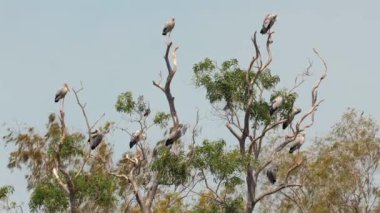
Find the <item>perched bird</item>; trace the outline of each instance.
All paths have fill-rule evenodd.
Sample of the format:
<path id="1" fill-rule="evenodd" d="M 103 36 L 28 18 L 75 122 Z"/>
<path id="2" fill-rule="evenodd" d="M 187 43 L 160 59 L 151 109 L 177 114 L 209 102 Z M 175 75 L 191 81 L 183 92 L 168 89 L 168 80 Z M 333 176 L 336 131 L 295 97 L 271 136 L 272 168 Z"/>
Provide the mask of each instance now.
<path id="1" fill-rule="evenodd" d="M 172 18 L 168 21 L 167 22 L 164 27 L 163 30 L 162 35 L 166 36 L 168 33 L 169 38 L 170 36 L 170 34 L 173 29 L 175 25 L 175 19 L 174 17 Z"/>
<path id="2" fill-rule="evenodd" d="M 106 132 L 102 132 L 100 131 L 96 130 L 92 132 L 91 131 L 90 139 L 89 137 L 88 141 L 90 144 L 91 149 L 94 150 L 102 141 L 104 137 L 105 133 Z"/>
<path id="3" fill-rule="evenodd" d="M 302 146 L 305 141 L 305 132 L 300 132 L 296 137 L 291 147 L 290 148 L 289 153 L 293 153 L 294 151 L 298 149 L 299 150 L 301 146 Z"/>
<path id="4" fill-rule="evenodd" d="M 265 34 L 270 31 L 271 26 L 272 27 L 276 20 L 277 16 L 276 14 L 267 14 L 263 22 L 262 28 L 260 32 L 261 34 Z"/>
<path id="5" fill-rule="evenodd" d="M 273 101 L 272 99 L 271 105 L 269 111 L 270 109 L 270 115 L 273 115 L 275 111 L 281 107 L 283 101 L 283 97 L 281 96 L 277 96 Z"/>
<path id="6" fill-rule="evenodd" d="M 146 117 L 151 113 L 151 112 L 150 108 L 147 108 L 144 113 L 143 116 Z"/>
<path id="7" fill-rule="evenodd" d="M 277 166 L 273 166 L 269 168 L 268 168 L 266 173 L 267 177 L 270 182 L 270 183 L 275 184 L 275 183 L 277 179 L 277 174 L 278 168 Z"/>
<path id="8" fill-rule="evenodd" d="M 179 124 L 177 127 L 172 128 L 168 137 L 165 142 L 166 147 L 167 146 L 170 146 L 172 144 L 182 136 L 185 134 L 188 127 L 188 125 Z"/>
<path id="9" fill-rule="evenodd" d="M 57 102 L 61 99 L 63 99 L 69 90 L 69 88 L 67 84 L 65 83 L 64 83 L 63 87 L 57 91 L 56 95 L 55 96 L 55 102 Z"/>
<path id="10" fill-rule="evenodd" d="M 136 131 L 132 134 L 131 138 L 130 143 L 129 142 L 130 148 L 131 148 L 140 141 L 145 139 L 146 137 L 144 132 L 140 129 Z"/>
<path id="11" fill-rule="evenodd" d="M 289 114 L 287 120 L 282 124 L 282 128 L 285 129 L 286 129 L 293 120 L 295 116 L 296 115 L 300 113 L 301 113 L 302 110 L 299 108 L 293 108 L 292 112 Z"/>

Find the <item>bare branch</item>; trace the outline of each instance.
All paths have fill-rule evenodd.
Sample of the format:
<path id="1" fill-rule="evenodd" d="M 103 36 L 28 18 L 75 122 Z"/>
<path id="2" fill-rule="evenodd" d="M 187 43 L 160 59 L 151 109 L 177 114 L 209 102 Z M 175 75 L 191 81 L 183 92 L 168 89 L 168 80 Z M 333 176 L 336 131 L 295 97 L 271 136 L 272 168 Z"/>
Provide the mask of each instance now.
<path id="1" fill-rule="evenodd" d="M 82 91 L 84 89 L 82 83 L 81 84 L 81 88 L 77 90 L 76 91 L 73 87 L 73 91 L 75 95 L 77 102 L 77 103 L 80 107 L 82 111 L 83 116 L 84 116 L 88 132 L 89 136 L 91 132 L 91 129 L 87 115 L 85 111 L 85 103 L 84 105 L 81 103 L 78 95 L 80 91 Z"/>
<path id="2" fill-rule="evenodd" d="M 258 196 L 259 197 L 255 199 L 254 203 L 257 203 L 258 202 L 265 197 L 275 193 L 283 189 L 291 187 L 300 187 L 303 185 L 297 184 L 281 184 L 280 186 L 276 188 L 269 191 L 263 193 L 262 195 Z"/>
<path id="3" fill-rule="evenodd" d="M 308 66 L 303 73 L 297 75 L 295 79 L 293 88 L 288 92 L 291 93 L 293 91 L 305 82 L 305 77 L 310 76 L 311 74 L 310 69 L 311 71 L 312 65 L 313 65 L 311 61 L 309 59 L 309 64 Z M 301 80 L 298 79 L 301 78 Z"/>

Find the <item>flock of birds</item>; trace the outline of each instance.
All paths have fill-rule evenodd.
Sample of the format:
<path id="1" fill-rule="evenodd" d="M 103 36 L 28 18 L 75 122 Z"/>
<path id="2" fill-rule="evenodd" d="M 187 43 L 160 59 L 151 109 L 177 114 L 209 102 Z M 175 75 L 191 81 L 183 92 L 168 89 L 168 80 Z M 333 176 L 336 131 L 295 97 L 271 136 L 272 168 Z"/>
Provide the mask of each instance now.
<path id="1" fill-rule="evenodd" d="M 292 144 L 290 147 L 289 152 L 291 154 L 297 150 L 299 151 L 302 145 L 304 144 L 305 140 L 305 133 L 306 132 L 302 131 L 297 134 L 297 135 Z M 269 111 L 270 111 L 270 115 L 272 115 L 278 110 L 279 110 L 283 103 L 283 97 L 280 95 L 273 99 L 270 106 Z M 275 184 L 277 179 L 277 175 L 278 167 L 275 165 L 273 165 L 267 169 L 266 174 L 268 179 L 270 183 Z M 282 125 L 282 129 L 286 129 L 291 123 L 296 115 L 300 113 L 301 113 L 301 109 L 296 107 L 293 107 L 292 111 L 287 117 L 285 121 Z M 285 146 L 287 145 L 287 142 L 285 142 L 279 146 L 280 147 L 275 150 L 280 150 Z"/>
<path id="2" fill-rule="evenodd" d="M 177 128 L 173 128 L 170 130 L 169 135 L 165 140 L 165 145 L 170 146 L 177 140 L 187 132 L 188 125 L 184 125 L 180 124 Z M 94 150 L 102 141 L 106 133 L 105 131 L 101 131 L 97 129 L 90 133 L 88 141 L 92 150 Z M 263 34 L 269 34 L 271 28 L 274 24 L 277 18 L 277 14 L 268 14 L 264 19 L 260 33 Z M 129 145 L 131 149 L 139 142 L 145 140 L 146 136 L 143 130 L 139 129 L 132 134 Z M 302 145 L 305 141 L 305 132 L 300 132 L 296 137 L 292 145 L 289 150 L 289 153 L 293 153 L 294 151 L 299 150 Z M 271 103 L 269 111 L 271 116 L 272 115 L 279 110 L 282 105 L 284 100 L 282 96 L 277 96 Z M 162 35 L 170 37 L 170 35 L 175 26 L 175 18 L 170 18 L 166 23 L 162 31 Z M 70 91 L 69 86 L 65 83 L 61 89 L 56 92 L 55 98 L 55 102 L 59 102 L 60 100 L 64 100 L 65 96 Z M 288 116 L 286 120 L 282 125 L 283 130 L 287 128 L 293 120 L 295 116 L 301 112 L 301 108 L 293 108 L 292 112 Z M 273 166 L 268 169 L 266 174 L 269 181 L 273 184 L 276 182 L 276 179 L 278 167 L 277 166 Z M 150 113 L 149 107 L 144 113 L 143 117 L 147 117 Z"/>

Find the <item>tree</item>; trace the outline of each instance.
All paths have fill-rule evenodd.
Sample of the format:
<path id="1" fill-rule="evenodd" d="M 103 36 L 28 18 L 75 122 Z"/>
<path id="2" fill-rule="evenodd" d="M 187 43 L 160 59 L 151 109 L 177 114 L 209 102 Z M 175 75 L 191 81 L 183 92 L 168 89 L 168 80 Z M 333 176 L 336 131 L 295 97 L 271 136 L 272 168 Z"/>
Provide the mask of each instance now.
<path id="1" fill-rule="evenodd" d="M 310 108 L 296 121 L 293 108 L 298 97 L 296 90 L 310 74 L 311 65 L 297 78 L 292 89 L 275 90 L 280 78 L 269 69 L 272 59 L 271 45 L 273 32 L 267 34 L 266 47 L 268 58 L 264 61 L 257 40 L 256 31 L 252 39 L 255 51 L 255 55 L 246 70 L 240 68 L 238 60 L 233 59 L 223 62 L 220 67 L 208 58 L 194 65 L 195 86 L 206 88 L 207 99 L 226 122 L 227 131 L 235 137 L 237 148 L 227 149 L 225 139 L 205 139 L 198 145 L 199 126 L 199 116 L 197 111 L 196 122 L 192 126 L 181 119 L 176 109 L 175 99 L 171 89 L 171 84 L 177 71 L 177 53 L 178 47 L 172 48 L 173 42 L 168 41 L 164 58 L 167 70 L 166 79 L 161 72 L 158 81 L 153 81 L 153 86 L 162 92 L 168 104 L 168 112 L 155 112 L 154 119 L 150 118 L 151 111 L 149 103 L 141 94 L 136 100 L 130 90 L 120 94 L 115 105 L 116 110 L 130 122 L 125 126 L 117 126 L 108 121 L 97 132 L 93 131 L 101 117 L 91 126 L 85 108 L 79 98 L 79 93 L 84 89 L 73 90 L 86 124 L 86 133 L 70 132 L 66 127 L 63 101 L 57 120 L 55 114 L 50 115 L 46 133 L 40 135 L 32 127 L 23 132 L 9 129 L 9 134 L 4 137 L 6 142 L 14 144 L 15 149 L 10 155 L 8 167 L 12 169 L 24 166 L 28 169 L 28 189 L 33 190 L 29 206 L 32 211 L 42 210 L 48 212 L 69 210 L 74 213 L 81 210 L 96 211 L 114 211 L 120 203 L 122 211 L 148 213 L 154 211 L 160 212 L 165 208 L 172 211 L 212 212 L 216 211 L 239 212 L 244 208 L 246 212 L 252 212 L 257 204 L 266 197 L 288 188 L 301 187 L 301 183 L 293 181 L 290 177 L 303 162 L 303 158 L 297 153 L 295 158 L 282 170 L 281 183 L 262 190 L 260 178 L 266 169 L 276 161 L 275 157 L 289 144 L 293 142 L 309 128 L 313 125 L 315 113 L 322 101 L 317 98 L 318 90 L 327 73 L 327 65 L 316 50 L 313 51 L 323 63 L 325 68 L 324 72 L 311 90 L 312 101 Z M 104 141 L 93 153 L 86 142 L 87 134 L 90 142 L 99 133 L 105 135 L 112 129 L 118 129 L 127 133 L 131 139 L 130 144 L 132 151 L 126 151 L 115 165 L 112 161 L 112 150 Z M 276 148 L 266 149 L 269 135 L 284 123 L 289 123 L 290 132 Z M 160 137 L 149 138 L 154 127 L 164 134 Z M 195 196 L 198 205 L 186 205 L 191 196 Z M 192 135 L 190 141 L 184 141 L 183 137 L 187 131 Z M 274 100 L 282 103 L 271 106 Z M 246 197 L 239 192 L 245 190 Z M 270 94 L 270 101 L 264 99 Z"/>
<path id="2" fill-rule="evenodd" d="M 302 164 L 302 159 L 298 158 L 288 169 L 283 182 L 263 192 L 259 191 L 259 179 L 260 175 L 274 160 L 274 155 L 279 152 L 288 144 L 295 140 L 299 134 L 309 128 L 313 125 L 315 112 L 323 100 L 318 100 L 317 95 L 320 84 L 326 76 L 327 72 L 327 65 L 315 49 L 314 52 L 324 64 L 325 69 L 321 76 L 314 86 L 311 91 L 312 100 L 310 109 L 303 114 L 300 119 L 291 126 L 292 133 L 286 136 L 283 143 L 274 150 L 266 150 L 273 153 L 264 157 L 265 150 L 263 148 L 266 142 L 266 135 L 287 121 L 292 115 L 293 107 L 297 98 L 296 88 L 304 82 L 304 78 L 310 74 L 311 64 L 301 76 L 301 78 L 296 78 L 294 87 L 289 90 L 279 90 L 272 92 L 270 100 L 273 101 L 277 96 L 282 96 L 283 102 L 277 113 L 271 115 L 270 108 L 271 103 L 265 100 L 266 93 L 274 89 L 276 85 L 280 80 L 279 76 L 273 75 L 269 67 L 272 61 L 272 57 L 271 46 L 273 42 L 272 37 L 273 32 L 267 34 L 266 47 L 268 57 L 264 61 L 257 40 L 256 31 L 252 39 L 254 47 L 255 53 L 249 65 L 247 70 L 241 69 L 237 60 L 233 59 L 224 61 L 219 68 L 218 64 L 207 58 L 193 66 L 196 86 L 206 89 L 206 97 L 216 110 L 226 122 L 226 126 L 228 130 L 235 138 L 239 148 L 240 156 L 245 159 L 244 171 L 245 175 L 247 196 L 245 200 L 246 206 L 245 208 L 246 212 L 252 212 L 256 205 L 265 197 L 278 192 L 286 188 L 302 187 L 300 183 L 289 183 L 289 175 Z M 311 120 L 308 124 L 304 124 L 308 118 Z"/>
<path id="3" fill-rule="evenodd" d="M 14 187 L 10 185 L 8 185 L 0 187 L 0 209 L 2 209 L 8 212 L 12 210 L 20 209 L 20 212 L 23 212 L 21 205 L 17 205 L 17 203 L 13 201 L 12 200 L 11 202 L 9 197 L 14 193 Z"/>
<path id="4" fill-rule="evenodd" d="M 31 211 L 36 211 L 41 210 L 48 212 L 64 211 L 69 207 L 71 212 L 77 212 L 81 209 L 97 211 L 107 211 L 114 208 L 116 199 L 114 195 L 115 187 L 114 179 L 105 171 L 110 162 L 112 153 L 106 143 L 102 143 L 95 153 L 91 153 L 87 140 L 83 134 L 79 132 L 69 133 L 65 120 L 64 106 L 62 102 L 58 120 L 55 114 L 51 114 L 48 121 L 46 133 L 42 134 L 38 133 L 32 126 L 23 131 L 19 131 L 9 128 L 7 135 L 3 137 L 7 144 L 14 144 L 14 150 L 10 154 L 8 166 L 10 169 L 26 167 L 28 171 L 26 177 L 28 184 L 28 190 L 32 190 L 29 206 Z M 97 123 L 90 127 L 84 105 L 80 102 L 78 94 L 83 88 L 79 90 L 74 90 L 78 103 L 82 110 L 88 129 L 89 134 Z M 106 123 L 103 129 L 109 129 L 110 125 Z"/>
<path id="5" fill-rule="evenodd" d="M 379 185 L 375 180 L 376 175 L 379 171 L 380 155 L 380 138 L 378 137 L 379 125 L 374 119 L 359 112 L 353 109 L 349 109 L 342 117 L 340 121 L 332 129 L 329 135 L 318 139 L 314 146 L 310 147 L 306 153 L 307 161 L 294 178 L 298 180 L 302 183 L 302 187 L 292 190 L 288 190 L 276 198 L 281 201 L 277 207 L 285 211 L 312 212 L 375 212 L 378 207 L 379 197 Z"/>

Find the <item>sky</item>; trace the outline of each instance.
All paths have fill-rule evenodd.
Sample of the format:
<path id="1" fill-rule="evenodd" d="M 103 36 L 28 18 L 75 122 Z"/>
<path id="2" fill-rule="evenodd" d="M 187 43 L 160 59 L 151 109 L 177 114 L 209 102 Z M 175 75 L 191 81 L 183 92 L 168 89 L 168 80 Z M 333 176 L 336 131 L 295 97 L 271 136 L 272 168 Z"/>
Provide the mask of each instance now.
<path id="1" fill-rule="evenodd" d="M 282 78 L 277 89 L 292 87 L 295 76 L 306 68 L 309 60 L 313 61 L 313 75 L 297 91 L 300 95 L 297 104 L 305 110 L 310 104 L 310 90 L 324 68 L 313 52 L 315 47 L 328 64 L 328 76 L 321 86 L 319 96 L 325 100 L 317 111 L 315 124 L 308 132 L 308 139 L 326 134 L 348 107 L 360 109 L 380 121 L 378 91 L 380 91 L 378 50 L 380 46 L 380 15 L 377 10 L 380 6 L 380 2 L 375 0 L 356 1 L 352 0 L 286 1 L 229 1 L 225 0 L 213 1 L 196 0 L 190 1 L 154 1 L 150 2 L 122 0 L 107 1 L 93 0 L 73 1 L 50 1 L 46 0 L 26 1 L 8 1 L 0 0 L 0 135 L 4 136 L 6 127 L 19 127 L 34 126 L 42 133 L 47 122 L 48 114 L 59 111 L 59 106 L 53 100 L 56 92 L 66 81 L 73 89 L 79 89 L 82 81 L 85 89 L 80 94 L 90 118 L 90 122 L 96 121 L 103 112 L 107 115 L 99 123 L 112 120 L 120 125 L 124 124 L 119 114 L 114 111 L 114 104 L 119 93 L 131 90 L 136 96 L 142 95 L 149 100 L 153 112 L 169 109 L 164 94 L 152 85 L 152 80 L 158 80 L 159 71 L 166 72 L 164 60 L 165 39 L 161 34 L 163 26 L 170 17 L 175 17 L 176 25 L 172 35 L 173 46 L 178 46 L 178 69 L 172 85 L 172 89 L 180 119 L 190 124 L 194 124 L 196 109 L 200 110 L 203 137 L 232 139 L 226 130 L 223 122 L 213 117 L 203 89 L 196 89 L 192 82 L 192 65 L 207 57 L 220 62 L 227 59 L 237 58 L 242 68 L 247 68 L 253 54 L 251 38 L 254 32 L 260 30 L 263 18 L 269 12 L 278 13 L 278 19 L 274 27 L 273 60 L 270 69 Z M 6 167 L 10 147 L 1 146 L 0 165 L 0 185 L 11 184 L 15 186 L 14 200 L 24 203 L 24 210 L 27 210 L 28 194 L 25 189 L 26 183 L 23 173 L 17 170 L 10 172 Z M 72 92 L 65 100 L 68 128 L 73 131 L 85 131 L 85 123 Z M 116 151 L 116 157 L 127 148 L 129 137 L 119 132 L 114 132 L 107 136 Z M 264 37 L 259 36 L 260 47 L 264 47 Z"/>

